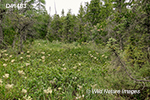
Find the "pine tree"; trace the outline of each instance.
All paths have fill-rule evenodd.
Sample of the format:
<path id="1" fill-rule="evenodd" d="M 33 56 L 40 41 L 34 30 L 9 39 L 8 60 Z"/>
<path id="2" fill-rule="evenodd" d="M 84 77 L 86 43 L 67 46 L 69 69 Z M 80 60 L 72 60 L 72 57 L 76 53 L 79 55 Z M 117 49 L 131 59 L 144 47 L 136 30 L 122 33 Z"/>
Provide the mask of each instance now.
<path id="1" fill-rule="evenodd" d="M 91 0 L 91 1 L 87 8 L 87 12 L 86 15 L 87 13 L 86 17 L 87 15 L 87 20 L 93 24 L 91 25 L 97 25 L 95 24 L 100 23 L 103 16 L 100 15 L 101 13 L 102 2 L 99 1 L 101 0 Z"/>

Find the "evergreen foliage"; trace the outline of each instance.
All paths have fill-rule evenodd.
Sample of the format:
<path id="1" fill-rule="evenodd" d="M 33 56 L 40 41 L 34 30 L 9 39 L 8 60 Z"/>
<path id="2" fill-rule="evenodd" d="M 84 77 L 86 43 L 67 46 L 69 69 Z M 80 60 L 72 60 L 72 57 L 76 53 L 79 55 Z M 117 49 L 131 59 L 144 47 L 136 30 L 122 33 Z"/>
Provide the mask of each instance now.
<path id="1" fill-rule="evenodd" d="M 55 14 L 51 16 L 47 12 L 45 8 L 45 0 L 12 0 L 14 1 L 6 0 L 0 0 L 0 51 L 0 58 L 4 57 L 3 49 L 12 49 L 14 54 L 20 55 L 26 48 L 27 45 L 32 46 L 32 43 L 38 39 L 42 39 L 49 42 L 50 40 L 52 46 L 56 46 L 56 47 L 62 43 L 67 43 L 69 46 L 65 46 L 62 48 L 68 49 L 64 52 L 67 56 L 69 51 L 71 48 L 71 52 L 78 55 L 83 54 L 83 56 L 79 56 L 80 61 L 84 61 L 84 57 L 88 60 L 84 62 L 90 61 L 91 58 L 86 58 L 84 53 L 88 51 L 83 47 L 84 52 L 83 53 L 80 47 L 87 45 L 94 49 L 95 49 L 94 45 L 95 46 L 100 48 L 105 51 L 99 53 L 105 53 L 106 59 L 98 57 L 98 61 L 91 60 L 92 61 L 92 66 L 97 65 L 97 70 L 90 71 L 92 73 L 97 72 L 95 75 L 103 76 L 102 79 L 110 83 L 110 88 L 115 89 L 125 88 L 123 89 L 139 89 L 143 92 L 139 95 L 130 95 L 121 94 L 115 95 L 116 99 L 120 98 L 127 99 L 149 99 L 150 94 L 150 84 L 148 83 L 150 79 L 150 14 L 150 0 L 129 0 L 127 3 L 127 0 L 92 0 L 84 5 L 81 4 L 77 15 L 72 14 L 71 9 L 68 11 L 67 15 L 64 15 L 64 8 L 61 15 Z M 27 5 L 26 8 L 20 9 L 15 8 L 11 9 L 6 9 L 6 3 L 24 3 L 25 1 Z M 76 83 L 71 83 L 70 78 L 70 76 L 65 76 L 65 78 L 61 80 L 64 84 L 64 92 L 69 91 L 65 88 L 70 86 L 64 83 L 66 82 L 70 82 L 69 84 L 73 86 L 72 88 L 77 88 Z M 91 96 L 92 99 L 109 99 L 107 95 L 102 98 L 98 96 Z M 103 68 L 100 74 L 97 71 L 100 71 L 97 64 L 100 64 L 107 68 Z M 70 43 L 80 48 L 76 50 L 69 47 Z M 55 76 L 58 76 L 58 80 L 60 81 L 60 77 L 62 77 L 58 71 Z M 0 85 L 0 92 L 2 91 L 4 94 L 4 88 Z M 60 56 L 64 53 L 59 54 L 57 51 L 53 51 L 58 55 L 54 57 Z M 5 60 L 0 60 L 0 68 Z M 58 84 L 53 85 L 53 89 L 56 85 L 60 86 L 61 83 L 57 83 Z M 32 85 L 33 81 L 29 81 L 28 85 Z M 58 69 L 53 70 L 54 72 L 59 70 L 58 64 L 57 66 Z M 78 81 L 87 81 L 81 79 Z M 4 69 L 0 69 L 1 73 Z M 72 91 L 76 93 L 76 89 Z M 90 94 L 86 97 L 90 98 Z M 88 64 L 84 66 L 86 67 L 89 66 Z M 92 78 L 88 80 L 93 80 L 93 76 Z M 103 54 L 100 55 L 104 58 Z M 74 63 L 75 58 L 72 60 Z M 51 59 L 55 61 L 55 58 Z M 74 93 L 73 96 L 77 96 Z M 63 99 L 60 96 L 59 99 Z M 0 94 L 0 96 L 5 96 L 3 95 Z M 36 93 L 42 95 L 44 94 Z M 53 43 L 56 45 L 52 45 Z M 84 78 L 84 74 L 82 77 Z M 87 86 L 86 88 L 91 86 Z M 71 99 L 74 97 L 70 97 Z M 108 61 L 107 56 L 109 59 Z"/>

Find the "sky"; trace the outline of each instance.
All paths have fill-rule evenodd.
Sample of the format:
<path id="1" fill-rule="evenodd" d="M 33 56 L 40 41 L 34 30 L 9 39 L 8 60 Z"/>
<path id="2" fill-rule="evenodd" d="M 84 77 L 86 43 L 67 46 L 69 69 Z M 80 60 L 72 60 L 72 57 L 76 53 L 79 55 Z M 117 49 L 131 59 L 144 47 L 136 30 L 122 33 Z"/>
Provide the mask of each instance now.
<path id="1" fill-rule="evenodd" d="M 77 15 L 80 7 L 80 4 L 84 5 L 85 3 L 83 2 L 89 2 L 92 0 L 45 0 L 46 2 L 46 9 L 48 12 L 49 14 L 49 7 L 51 7 L 50 15 L 54 15 L 55 13 L 55 6 L 53 5 L 56 5 L 57 14 L 61 15 L 62 8 L 63 10 L 64 8 L 65 16 L 70 8 L 71 9 L 71 13 Z"/>

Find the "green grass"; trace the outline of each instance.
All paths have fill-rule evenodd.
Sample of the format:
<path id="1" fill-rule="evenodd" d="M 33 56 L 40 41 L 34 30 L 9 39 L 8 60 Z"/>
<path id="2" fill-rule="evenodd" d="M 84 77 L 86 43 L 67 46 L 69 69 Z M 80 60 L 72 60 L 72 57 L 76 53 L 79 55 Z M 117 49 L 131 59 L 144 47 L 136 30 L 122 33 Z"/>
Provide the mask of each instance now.
<path id="1" fill-rule="evenodd" d="M 110 59 L 109 56 L 111 55 L 107 51 L 107 49 L 101 46 L 96 45 L 93 43 L 84 43 L 81 45 L 75 42 L 70 44 L 67 44 L 56 41 L 51 43 L 45 40 L 37 40 L 30 44 L 25 45 L 23 53 L 17 55 L 11 48 L 6 51 L 1 50 L 2 59 L 0 59 L 0 100 L 29 100 L 29 96 L 34 100 L 74 100 L 78 99 L 83 100 L 97 100 L 112 99 L 116 98 L 116 95 L 106 94 L 96 94 L 88 93 L 87 90 L 98 89 L 111 89 L 115 85 L 107 82 L 106 77 L 109 77 L 111 81 L 111 76 L 107 73 Z M 8 78 L 2 77 L 6 74 L 10 74 Z M 12 84 L 14 85 L 9 87 L 8 84 Z M 23 89 L 28 90 L 23 92 L 22 88 Z M 16 60 L 13 62 L 12 60 Z M 9 56 L 12 55 L 12 57 Z"/>

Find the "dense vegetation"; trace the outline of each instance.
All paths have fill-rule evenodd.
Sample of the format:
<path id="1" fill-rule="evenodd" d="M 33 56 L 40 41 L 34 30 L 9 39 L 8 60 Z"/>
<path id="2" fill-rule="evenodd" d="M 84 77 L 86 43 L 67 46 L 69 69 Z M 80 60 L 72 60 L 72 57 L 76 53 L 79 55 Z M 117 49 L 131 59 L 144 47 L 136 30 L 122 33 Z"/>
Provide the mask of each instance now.
<path id="1" fill-rule="evenodd" d="M 0 100 L 20 100 L 43 100 L 70 99 L 68 100 L 77 99 L 86 99 L 97 100 L 110 99 L 114 100 L 129 99 L 146 100 L 150 99 L 150 0 L 131 0 L 127 2 L 124 0 L 91 0 L 90 3 L 86 2 L 85 5 L 80 6 L 78 15 L 73 15 L 70 9 L 65 17 L 63 9 L 62 11 L 62 15 L 54 14 L 56 15 L 49 15 L 45 9 L 45 0 L 17 0 L 13 1 L 7 0 L 1 0 L 0 3 Z M 93 89 L 123 90 L 140 90 L 140 93 L 97 93 L 101 91 L 92 92 Z M 15 8 L 6 8 L 6 3 L 26 3 L 26 8 L 19 9 Z"/>

